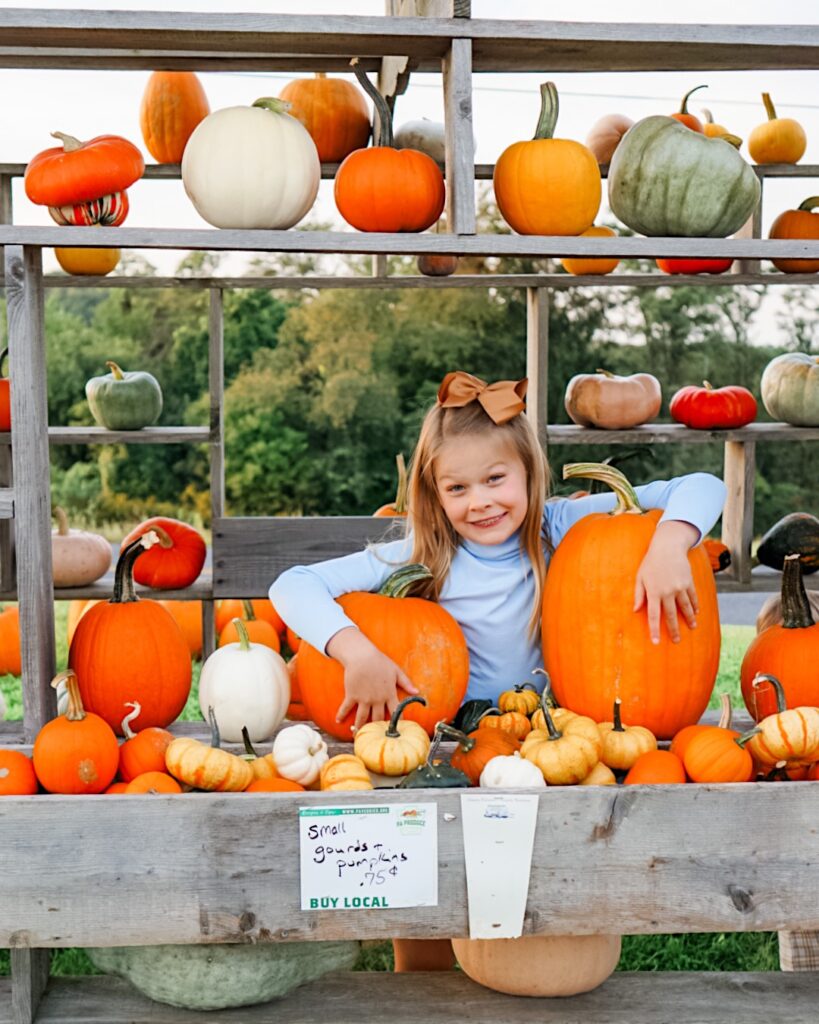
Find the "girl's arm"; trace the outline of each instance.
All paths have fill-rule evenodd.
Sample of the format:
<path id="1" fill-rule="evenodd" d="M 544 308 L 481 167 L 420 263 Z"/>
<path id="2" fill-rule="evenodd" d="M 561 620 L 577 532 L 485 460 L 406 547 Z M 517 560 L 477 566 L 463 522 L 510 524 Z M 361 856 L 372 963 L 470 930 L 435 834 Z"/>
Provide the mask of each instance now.
<path id="1" fill-rule="evenodd" d="M 643 508 L 660 508 L 664 510 L 648 550 L 638 570 L 635 582 L 634 610 L 646 605 L 651 642 L 660 643 L 660 619 L 664 613 L 669 634 L 675 643 L 680 640 L 677 607 L 691 629 L 696 627 L 696 614 L 699 608 L 687 554 L 711 529 L 721 514 L 726 494 L 725 486 L 717 477 L 706 473 L 696 473 L 666 481 L 657 481 L 634 489 Z M 546 517 L 555 547 L 571 526 L 587 514 L 612 510 L 617 502 L 614 493 L 609 493 L 572 500 L 562 499 L 547 503 Z"/>
<path id="2" fill-rule="evenodd" d="M 354 591 L 376 591 L 396 568 L 406 563 L 411 551 L 410 541 L 404 539 L 339 558 L 306 566 L 298 566 L 283 572 L 269 588 L 269 597 L 283 619 L 293 631 L 314 647 L 339 661 L 345 668 L 345 700 L 338 709 L 337 720 L 342 720 L 354 706 L 358 705 L 355 723 L 357 728 L 371 717 L 374 721 L 388 718 L 397 703 L 397 685 L 410 694 L 418 692 L 403 671 L 373 645 L 345 613 L 335 598 Z"/>

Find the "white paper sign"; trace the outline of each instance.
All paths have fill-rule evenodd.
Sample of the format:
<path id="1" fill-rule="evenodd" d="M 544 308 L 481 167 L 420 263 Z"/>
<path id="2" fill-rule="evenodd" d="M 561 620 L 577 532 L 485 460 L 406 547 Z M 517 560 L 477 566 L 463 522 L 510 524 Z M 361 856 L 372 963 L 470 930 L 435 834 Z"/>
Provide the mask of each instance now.
<path id="1" fill-rule="evenodd" d="M 512 938 L 521 936 L 527 900 L 538 805 L 538 794 L 499 795 L 486 793 L 461 794 L 462 821 L 467 884 L 470 939 Z"/>
<path id="2" fill-rule="evenodd" d="M 340 910 L 438 906 L 438 888 L 437 803 L 426 802 L 375 806 L 303 807 L 299 810 L 301 910 Z"/>

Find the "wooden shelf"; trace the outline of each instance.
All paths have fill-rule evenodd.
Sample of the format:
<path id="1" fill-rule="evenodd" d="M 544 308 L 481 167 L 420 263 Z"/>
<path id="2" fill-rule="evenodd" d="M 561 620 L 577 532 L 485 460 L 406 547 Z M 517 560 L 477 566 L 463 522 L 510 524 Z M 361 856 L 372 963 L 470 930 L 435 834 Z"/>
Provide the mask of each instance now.
<path id="1" fill-rule="evenodd" d="M 569 444 L 661 444 L 672 443 L 695 444 L 732 441 L 737 442 L 813 441 L 819 439 L 819 427 L 800 427 L 774 422 L 757 422 L 736 430 L 695 430 L 678 423 L 641 425 L 627 430 L 604 430 L 573 425 L 547 425 L 546 430 L 547 441 L 554 445 Z"/>
<path id="2" fill-rule="evenodd" d="M 49 443 L 57 445 L 70 444 L 112 444 L 116 443 L 147 444 L 205 443 L 212 439 L 209 427 L 192 426 L 146 427 L 139 430 L 111 430 L 101 427 L 57 427 L 48 427 Z M 0 434 L 0 443 L 10 440 L 10 434 Z"/>

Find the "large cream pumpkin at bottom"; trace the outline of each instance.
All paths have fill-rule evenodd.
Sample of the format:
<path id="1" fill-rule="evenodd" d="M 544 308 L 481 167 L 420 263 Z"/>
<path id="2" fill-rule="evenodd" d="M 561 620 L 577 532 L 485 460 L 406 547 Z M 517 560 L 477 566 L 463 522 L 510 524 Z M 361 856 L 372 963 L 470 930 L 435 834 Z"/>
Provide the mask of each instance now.
<path id="1" fill-rule="evenodd" d="M 452 939 L 454 953 L 463 971 L 473 980 L 493 990 L 513 995 L 539 997 L 563 997 L 589 991 L 604 982 L 614 970 L 620 957 L 621 939 L 619 935 L 584 935 L 580 936 L 526 936 L 508 939 Z"/>
<path id="2" fill-rule="evenodd" d="M 214 112 L 201 121 L 190 136 L 183 155 L 181 173 L 185 190 L 199 214 L 212 225 L 221 228 L 282 230 L 291 227 L 305 216 L 315 201 L 320 181 L 320 163 L 315 144 L 303 124 L 283 111 L 285 105 L 278 100 L 263 98 L 250 107 L 236 106 Z"/>

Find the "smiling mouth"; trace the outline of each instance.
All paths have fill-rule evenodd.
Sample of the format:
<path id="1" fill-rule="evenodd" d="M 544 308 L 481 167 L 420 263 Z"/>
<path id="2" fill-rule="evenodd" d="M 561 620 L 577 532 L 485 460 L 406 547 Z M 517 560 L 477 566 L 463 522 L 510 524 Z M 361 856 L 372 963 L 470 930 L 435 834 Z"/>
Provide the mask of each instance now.
<path id="1" fill-rule="evenodd" d="M 489 528 L 495 525 L 505 518 L 506 514 L 505 512 L 496 516 L 486 519 L 474 522 L 470 524 L 479 528 Z"/>

